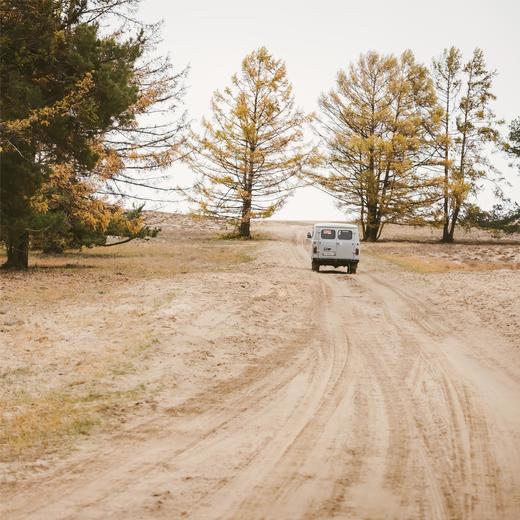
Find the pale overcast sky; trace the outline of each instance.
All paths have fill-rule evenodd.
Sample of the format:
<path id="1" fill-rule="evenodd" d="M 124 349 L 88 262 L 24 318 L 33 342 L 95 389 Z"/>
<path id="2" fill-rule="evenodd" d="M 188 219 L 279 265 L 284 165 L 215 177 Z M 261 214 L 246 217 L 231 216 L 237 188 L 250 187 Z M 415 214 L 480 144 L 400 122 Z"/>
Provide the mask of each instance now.
<path id="1" fill-rule="evenodd" d="M 264 44 L 275 57 L 285 61 L 298 105 L 307 111 L 316 111 L 319 94 L 333 86 L 338 69 L 345 68 L 362 53 L 372 50 L 397 54 L 408 48 L 412 49 L 419 61 L 427 64 L 446 47 L 456 45 L 468 57 L 476 45 L 484 50 L 488 65 L 498 71 L 494 90 L 497 96 L 495 107 L 497 115 L 507 121 L 520 115 L 520 0 L 471 1 L 443 0 L 428 2 L 401 0 L 344 1 L 334 0 L 311 1 L 305 0 L 264 0 L 257 2 L 230 0 L 187 0 L 183 2 L 163 0 L 144 0 L 140 16 L 148 21 L 163 20 L 161 52 L 168 53 L 177 68 L 190 66 L 185 103 L 189 116 L 196 124 L 203 115 L 209 115 L 209 102 L 213 91 L 229 84 L 231 75 L 239 69 L 242 57 Z M 275 218 L 317 220 L 342 218 L 330 197 L 312 188 L 298 191 Z M 507 159 L 496 155 L 495 164 L 514 181 L 515 186 L 508 191 L 513 199 L 520 201 L 520 180 L 516 170 L 507 168 Z M 190 172 L 183 165 L 176 165 L 171 172 L 174 182 L 190 179 Z M 491 198 L 485 194 L 481 197 L 482 204 L 489 205 Z"/>

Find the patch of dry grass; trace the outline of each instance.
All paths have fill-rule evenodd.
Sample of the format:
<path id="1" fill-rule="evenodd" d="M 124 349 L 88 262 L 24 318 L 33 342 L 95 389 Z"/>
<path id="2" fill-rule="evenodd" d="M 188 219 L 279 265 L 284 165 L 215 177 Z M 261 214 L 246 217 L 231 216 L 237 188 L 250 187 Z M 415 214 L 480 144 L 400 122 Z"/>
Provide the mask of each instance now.
<path id="1" fill-rule="evenodd" d="M 437 242 L 441 240 L 442 234 L 442 228 L 434 226 L 416 226 L 408 225 L 388 224 L 384 226 L 381 238 L 387 241 L 400 241 Z M 520 241 L 520 235 L 516 234 L 508 235 L 497 232 L 492 232 L 487 230 L 475 228 L 467 229 L 460 226 L 456 229 L 455 238 L 456 243 L 461 244 L 481 243 L 486 242 L 493 243 L 516 242 Z"/>
<path id="2" fill-rule="evenodd" d="M 0 401 L 0 413 L 2 420 L 0 427 L 0 462 L 22 461 L 35 460 L 42 456 L 68 447 L 77 437 L 88 435 L 94 427 L 114 417 L 114 409 L 123 407 L 127 401 L 141 397 L 146 390 L 142 384 L 127 390 L 111 390 L 107 388 L 100 388 L 95 384 L 91 384 L 79 391 L 70 388 L 41 395 L 33 395 L 23 392 L 9 395 Z"/>
<path id="3" fill-rule="evenodd" d="M 235 244 L 217 243 L 211 240 L 199 241 L 201 242 L 181 241 L 170 243 L 158 241 L 146 241 L 132 242 L 110 248 L 99 247 L 77 252 L 69 252 L 64 255 L 50 256 L 39 254 L 33 254 L 32 263 L 36 269 L 91 269 L 114 273 L 120 273 L 133 278 L 154 278 L 210 270 L 215 271 L 250 260 L 249 248 L 238 248 Z"/>
<path id="4" fill-rule="evenodd" d="M 33 460 L 68 446 L 79 436 L 87 436 L 95 426 L 105 426 L 123 409 L 128 401 L 142 398 L 150 389 L 141 384 L 121 388 L 119 380 L 137 371 L 139 361 L 157 344 L 157 340 L 153 338 L 145 342 L 140 342 L 126 348 L 117 355 L 113 353 L 107 353 L 87 370 L 81 373 L 81 378 L 63 384 L 51 391 L 40 393 L 37 388 L 28 389 L 21 381 L 28 370 L 18 369 L 2 374 L 0 384 L 2 395 L 0 403 L 0 462 L 21 461 Z"/>
<path id="5" fill-rule="evenodd" d="M 459 261 L 430 256 L 405 255 L 392 253 L 379 253 L 372 251 L 371 255 L 389 262 L 405 270 L 423 274 L 432 273 L 444 273 L 452 271 L 464 271 L 468 272 L 487 271 L 491 271 L 503 269 L 520 269 L 520 263 L 494 262 L 488 262 L 472 260 Z"/>
<path id="6" fill-rule="evenodd" d="M 188 240 L 184 239 L 169 241 L 156 239 L 148 241 L 135 241 L 112 247 L 99 247 L 77 252 L 69 252 L 54 256 L 33 252 L 30 257 L 30 268 L 28 273 L 5 272 L 0 275 L 2 290 L 12 303 L 45 302 L 49 303 L 61 301 L 66 293 L 74 292 L 83 298 L 104 295 L 113 288 L 132 281 L 172 277 L 191 273 L 223 271 L 253 260 L 257 244 L 243 241 L 218 241 L 211 238 L 204 238 L 199 240 Z M 0 254 L 0 264 L 4 261 Z"/>
<path id="7" fill-rule="evenodd" d="M 15 460 L 28 460 L 37 458 L 43 453 L 51 452 L 73 437 L 88 434 L 97 421 L 95 415 L 85 408 L 77 407 L 75 402 L 69 395 L 54 393 L 50 395 L 36 397 L 24 395 L 0 401 L 0 413 L 2 417 L 2 423 L 0 427 L 0 462 L 7 462 Z"/>
<path id="8" fill-rule="evenodd" d="M 158 341 L 153 338 L 146 342 L 140 342 L 126 348 L 117 355 L 113 353 L 107 353 L 81 373 L 81 377 L 60 385 L 54 390 L 40 393 L 37 387 L 29 388 L 22 382 L 27 373 L 27 369 L 18 369 L 2 374 L 0 381 L 1 398 L 0 403 L 0 462 L 21 461 L 33 460 L 68 446 L 79 436 L 87 436 L 95 426 L 105 426 L 123 409 L 128 401 L 142 398 L 150 389 L 141 384 L 130 386 L 121 385 L 121 380 L 137 371 L 138 363 Z"/>
<path id="9" fill-rule="evenodd" d="M 251 241 L 260 241 L 273 240 L 272 235 L 264 231 L 255 231 L 249 238 L 245 238 L 240 235 L 238 231 L 229 231 L 217 235 L 217 240 L 228 241 L 242 241 L 246 242 Z"/>

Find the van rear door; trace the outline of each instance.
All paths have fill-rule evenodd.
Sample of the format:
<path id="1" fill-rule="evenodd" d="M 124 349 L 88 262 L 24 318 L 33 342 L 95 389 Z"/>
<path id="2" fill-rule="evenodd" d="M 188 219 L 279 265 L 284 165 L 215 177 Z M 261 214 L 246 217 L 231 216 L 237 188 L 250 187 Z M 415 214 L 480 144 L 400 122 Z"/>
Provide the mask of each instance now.
<path id="1" fill-rule="evenodd" d="M 336 250 L 336 254 L 337 258 L 346 259 L 352 259 L 354 258 L 356 246 L 355 241 L 355 237 L 354 233 L 352 229 L 337 229 Z"/>
<path id="2" fill-rule="evenodd" d="M 337 230 L 333 228 L 319 228 L 318 231 L 318 251 L 320 257 L 336 257 L 336 240 Z"/>

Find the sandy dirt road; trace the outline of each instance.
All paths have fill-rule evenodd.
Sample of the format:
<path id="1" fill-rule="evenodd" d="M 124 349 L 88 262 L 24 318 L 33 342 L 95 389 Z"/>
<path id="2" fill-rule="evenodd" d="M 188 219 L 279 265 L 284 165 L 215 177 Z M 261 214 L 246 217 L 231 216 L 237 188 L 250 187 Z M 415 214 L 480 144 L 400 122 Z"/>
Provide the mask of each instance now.
<path id="1" fill-rule="evenodd" d="M 181 401 L 165 394 L 154 409 L 129 421 L 124 429 L 93 440 L 45 475 L 28 479 L 6 492 L 0 506 L 1 518 L 77 519 L 190 518 L 290 519 L 301 518 L 390 519 L 520 519 L 520 352 L 511 342 L 467 313 L 447 314 L 443 308 L 425 304 L 419 289 L 397 283 L 380 269 L 371 269 L 379 260 L 366 257 L 355 277 L 335 271 L 311 273 L 303 226 L 270 226 L 279 239 L 264 246 L 254 267 L 247 275 L 236 274 L 235 283 L 249 283 L 262 306 L 256 313 L 243 313 L 246 299 L 211 301 L 191 315 L 191 323 L 178 321 L 178 335 L 199 334 L 201 341 L 220 342 L 216 329 L 233 323 L 248 342 L 263 329 L 269 332 L 269 346 L 259 342 L 255 357 L 240 362 L 230 354 L 230 376 L 215 383 L 195 384 Z M 236 324 L 232 319 L 240 306 L 243 312 Z M 268 317 L 274 308 L 278 319 Z"/>

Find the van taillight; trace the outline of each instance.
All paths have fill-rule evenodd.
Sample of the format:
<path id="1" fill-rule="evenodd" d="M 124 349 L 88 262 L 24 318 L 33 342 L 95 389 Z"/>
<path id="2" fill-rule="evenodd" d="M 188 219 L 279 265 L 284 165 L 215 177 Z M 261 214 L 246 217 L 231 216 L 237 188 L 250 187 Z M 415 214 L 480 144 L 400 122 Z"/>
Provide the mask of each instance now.
<path id="1" fill-rule="evenodd" d="M 356 248 L 355 253 L 357 255 L 359 255 L 359 248 Z"/>

